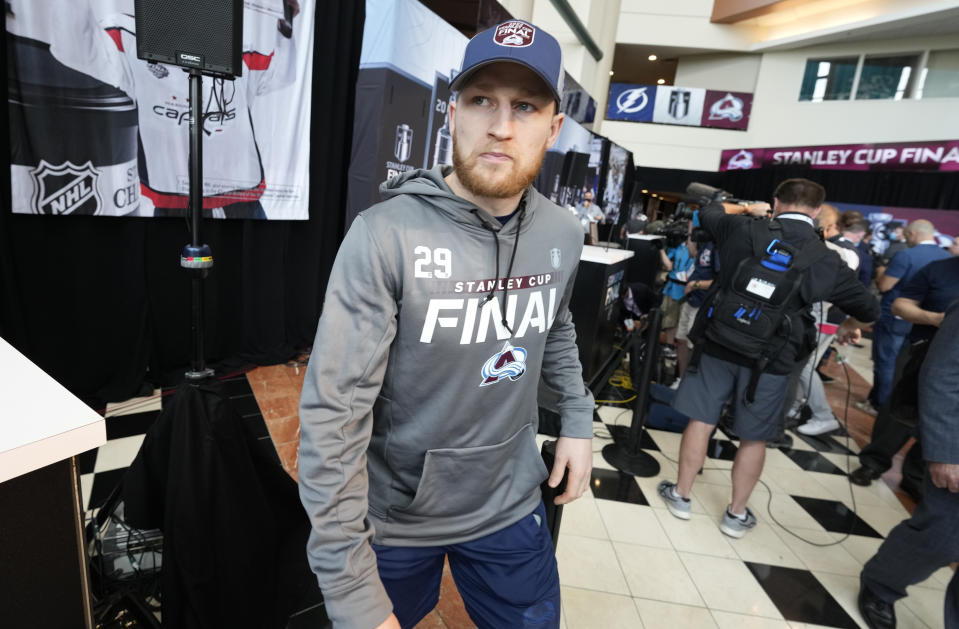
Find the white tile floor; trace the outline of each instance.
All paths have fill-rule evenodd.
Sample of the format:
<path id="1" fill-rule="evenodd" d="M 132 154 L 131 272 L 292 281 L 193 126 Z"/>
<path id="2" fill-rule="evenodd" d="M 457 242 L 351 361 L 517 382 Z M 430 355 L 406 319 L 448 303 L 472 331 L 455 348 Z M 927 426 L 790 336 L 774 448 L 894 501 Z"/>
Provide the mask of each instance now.
<path id="1" fill-rule="evenodd" d="M 659 480 L 675 478 L 680 435 L 650 429 L 649 434 L 661 451 L 648 451 L 664 466 L 661 474 L 653 478 L 634 477 L 649 506 L 598 498 L 590 494 L 564 508 L 557 555 L 563 591 L 564 627 L 569 629 L 687 627 L 782 628 L 824 626 L 865 626 L 856 607 L 861 567 L 877 550 L 882 540 L 857 534 L 823 549 L 789 535 L 783 525 L 810 541 L 830 545 L 845 536 L 829 531 L 790 496 L 819 498 L 852 506 L 848 481 L 844 475 L 806 471 L 779 450 L 770 450 L 762 477 L 772 494 L 771 512 L 780 525 L 774 522 L 767 508 L 768 490 L 759 485 L 749 504 L 759 519 L 758 527 L 739 540 L 726 537 L 718 530 L 718 521 L 729 500 L 730 479 L 728 470 L 707 469 L 693 488 L 692 518 L 685 522 L 668 514 L 654 490 Z M 848 616 L 837 624 L 793 617 L 787 619 L 746 562 L 793 569 L 814 578 Z M 896 606 L 900 627 L 941 628 L 944 587 L 953 573 L 947 567 L 910 591 L 910 596 Z M 863 521 L 883 535 L 909 515 L 884 483 L 867 488 L 855 487 L 856 509 Z M 602 447 L 611 442 L 606 428 L 597 422 L 595 468 L 613 470 L 601 454 Z M 602 419 L 627 424 L 630 414 L 620 415 L 619 409 L 600 409 Z M 824 457 L 844 470 L 848 468 L 844 455 L 829 454 Z M 729 461 L 708 460 L 707 467 L 729 467 Z M 797 438 L 796 445 L 805 451 L 814 449 Z"/>

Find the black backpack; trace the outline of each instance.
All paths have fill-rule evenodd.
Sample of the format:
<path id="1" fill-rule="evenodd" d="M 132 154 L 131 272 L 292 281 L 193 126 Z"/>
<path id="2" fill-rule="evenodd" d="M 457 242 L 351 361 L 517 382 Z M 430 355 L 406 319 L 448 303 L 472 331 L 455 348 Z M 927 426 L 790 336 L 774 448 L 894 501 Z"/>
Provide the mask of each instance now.
<path id="1" fill-rule="evenodd" d="M 729 282 L 713 284 L 701 307 L 690 335 L 696 347 L 690 365 L 695 369 L 705 342 L 711 342 L 743 357 L 752 363 L 753 372 L 746 400 L 752 403 L 759 376 L 789 341 L 795 319 L 801 315 L 804 305 L 797 298 L 806 270 L 825 252 L 814 244 L 820 241 L 812 239 L 799 249 L 781 240 L 782 227 L 776 219 L 769 223 L 760 218 L 749 223 L 754 256 L 740 261 Z"/>

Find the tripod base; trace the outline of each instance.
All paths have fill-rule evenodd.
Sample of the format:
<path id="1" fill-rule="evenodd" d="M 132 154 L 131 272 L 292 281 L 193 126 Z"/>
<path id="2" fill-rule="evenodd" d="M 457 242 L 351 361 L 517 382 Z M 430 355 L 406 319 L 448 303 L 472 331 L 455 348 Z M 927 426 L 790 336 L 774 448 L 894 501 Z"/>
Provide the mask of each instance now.
<path id="1" fill-rule="evenodd" d="M 188 382 L 199 382 L 214 377 L 214 369 L 206 368 L 198 371 L 189 371 L 185 373 L 185 377 Z"/>
<path id="2" fill-rule="evenodd" d="M 660 464 L 655 458 L 645 452 L 641 451 L 634 453 L 624 446 L 614 443 L 604 447 L 602 451 L 604 459 L 616 469 L 634 476 L 651 477 L 658 475 L 660 471 Z"/>

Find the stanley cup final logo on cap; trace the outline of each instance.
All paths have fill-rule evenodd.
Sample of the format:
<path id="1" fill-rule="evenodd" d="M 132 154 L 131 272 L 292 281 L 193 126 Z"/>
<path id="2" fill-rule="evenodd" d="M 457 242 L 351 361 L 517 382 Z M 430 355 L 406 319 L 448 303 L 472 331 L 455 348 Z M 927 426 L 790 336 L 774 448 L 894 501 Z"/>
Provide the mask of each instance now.
<path id="1" fill-rule="evenodd" d="M 528 47 L 533 43 L 535 32 L 535 28 L 531 25 L 521 21 L 510 21 L 497 26 L 494 33 L 494 42 L 499 45 L 509 47 Z"/>

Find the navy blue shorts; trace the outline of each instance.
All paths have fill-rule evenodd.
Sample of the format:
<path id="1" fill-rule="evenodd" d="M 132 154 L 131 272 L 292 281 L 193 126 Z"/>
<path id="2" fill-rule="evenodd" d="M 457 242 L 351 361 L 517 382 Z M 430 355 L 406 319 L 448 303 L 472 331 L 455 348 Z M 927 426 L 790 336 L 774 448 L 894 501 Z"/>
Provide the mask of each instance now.
<path id="1" fill-rule="evenodd" d="M 560 593 L 558 573 L 551 536 L 546 527 L 545 508 L 541 502 L 536 511 L 504 529 L 473 541 L 438 547 L 401 547 L 372 545 L 377 557 L 379 575 L 394 605 L 394 613 L 404 629 L 412 628 L 434 608 L 438 601 L 444 561 L 448 557 L 452 575 L 470 617 L 480 629 L 520 628 L 555 629 L 559 627 Z"/>

